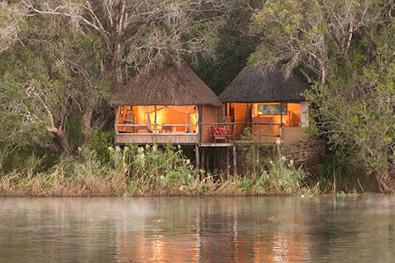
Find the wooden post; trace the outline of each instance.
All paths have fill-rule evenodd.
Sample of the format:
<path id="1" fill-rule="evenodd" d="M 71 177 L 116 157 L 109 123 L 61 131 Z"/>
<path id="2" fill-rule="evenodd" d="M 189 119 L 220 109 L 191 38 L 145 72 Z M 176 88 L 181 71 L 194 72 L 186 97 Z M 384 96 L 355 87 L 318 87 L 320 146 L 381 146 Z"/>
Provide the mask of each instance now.
<path id="1" fill-rule="evenodd" d="M 202 143 L 203 141 L 203 128 L 202 121 L 203 111 L 202 106 L 197 106 L 197 116 L 198 126 L 197 124 L 199 135 L 198 134 L 199 138 L 199 143 Z"/>
<path id="2" fill-rule="evenodd" d="M 204 170 L 209 171 L 210 169 L 210 158 L 211 154 L 209 153 L 212 152 L 208 149 L 206 156 L 206 169 Z"/>
<path id="3" fill-rule="evenodd" d="M 120 111 L 119 108 L 119 106 L 116 110 L 116 115 L 114 128 L 115 130 L 115 134 L 118 134 L 118 129 L 116 125 L 118 124 L 118 120 L 119 116 L 118 116 Z"/>
<path id="4" fill-rule="evenodd" d="M 218 152 L 215 148 L 214 153 L 214 161 L 213 159 L 214 165 L 214 171 L 217 167 L 217 154 Z"/>
<path id="5" fill-rule="evenodd" d="M 233 144 L 235 142 L 236 132 L 236 126 L 234 121 L 233 123 Z"/>
<path id="6" fill-rule="evenodd" d="M 283 113 L 282 115 L 283 108 L 283 104 L 281 101 L 280 108 L 280 114 L 281 118 L 280 125 L 280 142 L 282 138 L 283 119 Z"/>
<path id="7" fill-rule="evenodd" d="M 200 169 L 200 165 L 199 152 L 199 147 L 197 144 L 195 147 L 196 163 L 196 170 L 199 170 Z"/>
<path id="8" fill-rule="evenodd" d="M 205 150 L 202 150 L 201 157 L 201 166 L 204 171 L 205 169 Z"/>
<path id="9" fill-rule="evenodd" d="M 260 123 L 257 125 L 258 129 L 258 141 L 262 140 L 261 139 L 261 133 L 262 125 Z M 252 134 L 252 137 L 254 138 L 254 134 Z M 251 128 L 251 133 L 252 133 L 252 129 Z M 263 127 L 265 127 L 264 125 Z"/>
<path id="10" fill-rule="evenodd" d="M 260 152 L 259 154 L 260 148 L 258 143 L 257 148 L 257 158 L 256 163 L 258 170 L 258 175 L 260 172 Z"/>
<path id="11" fill-rule="evenodd" d="M 253 173 L 256 174 L 256 151 L 255 142 L 252 143 L 253 151 Z"/>
<path id="12" fill-rule="evenodd" d="M 237 174 L 237 159 L 236 146 L 233 146 L 233 171 L 235 177 Z"/>
<path id="13" fill-rule="evenodd" d="M 154 117 L 154 125 L 155 141 L 155 145 L 157 142 L 157 108 L 155 104 L 154 107 L 155 112 Z"/>
<path id="14" fill-rule="evenodd" d="M 227 174 L 228 179 L 230 175 L 230 160 L 229 147 L 226 147 L 227 155 L 226 161 L 228 162 L 226 164 Z"/>
<path id="15" fill-rule="evenodd" d="M 252 105 L 251 103 L 247 103 L 247 124 L 248 122 L 247 127 L 248 127 L 252 129 L 252 116 L 253 118 L 252 114 L 253 110 L 252 109 Z"/>

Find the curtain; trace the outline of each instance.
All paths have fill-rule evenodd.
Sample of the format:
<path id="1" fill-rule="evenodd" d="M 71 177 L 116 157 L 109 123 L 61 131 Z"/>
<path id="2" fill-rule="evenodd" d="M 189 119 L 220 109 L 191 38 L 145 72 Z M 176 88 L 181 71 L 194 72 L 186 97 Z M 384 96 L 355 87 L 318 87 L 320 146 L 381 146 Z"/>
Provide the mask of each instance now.
<path id="1" fill-rule="evenodd" d="M 139 106 L 139 110 L 145 114 L 147 119 L 147 126 L 151 128 L 151 114 L 158 112 L 166 108 L 172 111 L 182 114 L 186 115 L 187 130 L 186 128 L 187 133 L 191 132 L 191 127 L 189 126 L 191 122 L 190 120 L 191 116 L 191 115 L 196 114 L 196 110 L 195 106 L 157 106 L 156 110 L 151 108 L 155 107 L 153 106 Z"/>

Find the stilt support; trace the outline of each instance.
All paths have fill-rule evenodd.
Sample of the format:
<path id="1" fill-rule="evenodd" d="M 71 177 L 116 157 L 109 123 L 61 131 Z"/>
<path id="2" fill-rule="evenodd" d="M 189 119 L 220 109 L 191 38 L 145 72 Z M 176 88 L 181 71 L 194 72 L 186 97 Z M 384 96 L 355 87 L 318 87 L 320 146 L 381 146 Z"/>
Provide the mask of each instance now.
<path id="1" fill-rule="evenodd" d="M 261 171 L 260 166 L 260 148 L 261 147 L 257 146 L 257 157 L 256 164 L 255 164 L 257 167 L 258 174 L 260 174 Z"/>
<path id="2" fill-rule="evenodd" d="M 200 168 L 200 159 L 199 150 L 199 146 L 197 145 L 195 146 L 196 162 L 196 170 L 199 170 Z"/>
<path id="3" fill-rule="evenodd" d="M 205 171 L 210 171 L 210 164 L 211 150 L 208 150 L 205 157 L 206 158 L 205 163 L 206 166 Z"/>
<path id="4" fill-rule="evenodd" d="M 229 147 L 226 147 L 227 156 L 226 161 L 226 165 L 227 175 L 228 179 L 230 175 L 230 156 L 229 149 L 230 151 Z"/>
<path id="5" fill-rule="evenodd" d="M 236 146 L 233 146 L 233 171 L 235 177 L 237 174 L 237 157 Z"/>
<path id="6" fill-rule="evenodd" d="M 202 149 L 201 156 L 201 169 L 205 170 L 205 158 L 206 160 L 205 155 L 206 157 L 205 149 Z"/>

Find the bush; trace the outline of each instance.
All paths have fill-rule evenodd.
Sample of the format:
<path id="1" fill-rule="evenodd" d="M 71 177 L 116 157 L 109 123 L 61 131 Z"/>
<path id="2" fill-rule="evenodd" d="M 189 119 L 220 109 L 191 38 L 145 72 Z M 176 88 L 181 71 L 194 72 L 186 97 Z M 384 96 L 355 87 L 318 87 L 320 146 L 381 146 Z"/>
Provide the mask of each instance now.
<path id="1" fill-rule="evenodd" d="M 294 165 L 293 160 L 287 160 L 285 156 L 282 155 L 279 144 L 277 144 L 276 151 L 275 149 L 276 154 L 273 159 L 269 163 L 269 167 L 266 169 L 263 168 L 260 177 L 256 181 L 254 185 L 257 191 L 265 191 L 272 194 L 294 194 L 299 193 L 306 190 L 301 185 L 303 179 L 307 176 L 305 172 L 300 168 L 296 169 Z"/>
<path id="2" fill-rule="evenodd" d="M 185 155 L 180 146 L 176 147 L 169 145 L 162 147 L 156 145 L 152 146 L 138 147 L 134 145 L 122 148 L 109 146 L 106 150 L 108 157 L 108 161 L 104 161 L 99 157 L 97 150 L 93 150 L 88 147 L 81 147 L 75 156 L 61 156 L 57 163 L 50 168 L 45 170 L 39 169 L 40 159 L 33 156 L 24 170 L 15 171 L 7 174 L 0 179 L 0 195 L 7 196 L 145 196 L 182 195 L 186 196 L 209 195 L 231 196 L 238 195 L 288 194 L 293 194 L 303 190 L 300 186 L 300 182 L 306 175 L 300 170 L 296 170 L 291 163 L 284 159 L 279 151 L 277 157 L 270 164 L 270 169 L 262 171 L 258 178 L 238 177 L 228 177 L 208 174 L 203 174 L 195 169 L 190 160 Z M 220 179 L 214 180 L 215 176 Z"/>
<path id="3" fill-rule="evenodd" d="M 110 159 L 110 155 L 108 149 L 108 148 L 113 146 L 114 144 L 114 135 L 115 137 L 114 131 L 108 131 L 106 132 L 98 131 L 93 134 L 93 135 L 91 139 L 90 144 L 91 149 L 95 151 L 99 159 L 104 162 L 108 162 Z"/>

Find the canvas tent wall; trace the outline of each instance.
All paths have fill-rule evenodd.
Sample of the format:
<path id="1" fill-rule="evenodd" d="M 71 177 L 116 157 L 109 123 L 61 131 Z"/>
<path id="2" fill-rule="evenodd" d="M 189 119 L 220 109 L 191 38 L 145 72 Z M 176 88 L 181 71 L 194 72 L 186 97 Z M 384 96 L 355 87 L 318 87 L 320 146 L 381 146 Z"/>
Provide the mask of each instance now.
<path id="1" fill-rule="evenodd" d="M 181 138 L 190 138 L 185 140 L 186 143 L 194 143 L 201 139 L 198 133 L 209 134 L 209 127 L 203 127 L 201 132 L 195 124 L 199 123 L 213 121 L 217 121 L 217 115 L 222 104 L 215 94 L 191 69 L 184 64 L 178 65 L 174 63 L 168 63 L 150 70 L 142 74 L 131 79 L 129 83 L 121 88 L 116 92 L 112 101 L 117 108 L 117 118 L 116 122 L 117 138 L 125 137 L 129 136 L 121 133 L 138 133 L 136 129 L 130 130 L 125 122 L 126 117 L 120 114 L 121 109 L 125 107 L 133 112 L 134 118 L 133 123 L 143 123 L 148 129 L 145 133 L 150 133 L 153 131 L 152 126 L 156 122 L 156 137 L 166 138 L 162 142 L 173 136 L 173 143 L 176 138 L 176 134 L 187 133 Z M 142 143 L 143 134 L 137 142 Z M 151 142 L 151 139 L 146 139 L 147 143 Z M 154 136 L 150 135 L 145 138 L 151 138 Z M 185 125 L 181 129 L 178 125 Z M 195 125 L 194 128 L 188 125 Z M 168 129 L 163 130 L 164 127 Z"/>

